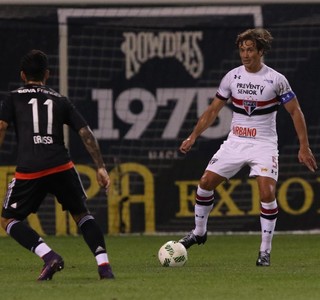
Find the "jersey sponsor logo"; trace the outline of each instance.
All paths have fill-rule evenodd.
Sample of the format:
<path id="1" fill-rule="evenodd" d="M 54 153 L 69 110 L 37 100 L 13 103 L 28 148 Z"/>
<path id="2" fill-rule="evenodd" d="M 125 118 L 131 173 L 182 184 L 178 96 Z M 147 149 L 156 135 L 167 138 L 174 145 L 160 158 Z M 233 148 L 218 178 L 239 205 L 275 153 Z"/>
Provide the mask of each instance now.
<path id="1" fill-rule="evenodd" d="M 251 128 L 239 126 L 233 126 L 232 131 L 234 135 L 241 137 L 252 138 L 256 137 L 257 131 L 257 129 L 255 128 Z"/>
<path id="2" fill-rule="evenodd" d="M 33 136 L 33 138 L 34 144 L 53 144 L 53 138 L 50 136 L 45 136 L 35 135 L 37 136 Z"/>
<path id="3" fill-rule="evenodd" d="M 19 89 L 16 91 L 20 94 L 27 93 L 36 93 L 37 92 L 36 89 L 32 88 L 29 89 L 25 88 L 23 89 Z"/>
<path id="4" fill-rule="evenodd" d="M 57 97 L 61 97 L 62 96 L 58 93 L 52 90 L 49 90 L 45 88 L 38 87 L 36 88 L 21 88 L 17 90 L 18 95 L 19 94 L 32 93 L 41 93 L 49 95 L 52 95 Z"/>
<path id="5" fill-rule="evenodd" d="M 257 95 L 260 94 L 261 96 L 266 86 L 263 86 L 259 84 L 253 84 L 250 82 L 248 83 L 237 83 L 237 86 L 238 94 L 244 95 L 242 94 L 249 95 Z"/>

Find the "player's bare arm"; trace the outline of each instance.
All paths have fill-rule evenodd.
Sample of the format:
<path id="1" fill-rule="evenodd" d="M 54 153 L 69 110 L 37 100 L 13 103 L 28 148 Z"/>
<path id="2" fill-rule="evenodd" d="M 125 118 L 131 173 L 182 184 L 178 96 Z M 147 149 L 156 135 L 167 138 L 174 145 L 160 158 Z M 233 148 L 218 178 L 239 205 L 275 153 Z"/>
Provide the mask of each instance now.
<path id="1" fill-rule="evenodd" d="M 185 154 L 186 153 L 190 150 L 198 136 L 203 132 L 211 125 L 213 124 L 223 106 L 225 105 L 226 101 L 220 100 L 219 98 L 215 97 L 208 108 L 206 110 L 201 116 L 198 121 L 194 129 L 187 139 L 184 140 L 179 148 L 181 152 Z"/>
<path id="2" fill-rule="evenodd" d="M 304 115 L 300 107 L 298 100 L 295 98 L 290 101 L 284 105 L 284 106 L 291 116 L 297 135 L 299 141 L 300 147 L 298 155 L 299 162 L 307 166 L 310 171 L 314 172 L 318 167 L 314 156 L 309 146 L 306 123 L 305 120 Z"/>
<path id="3" fill-rule="evenodd" d="M 109 187 L 110 183 L 110 179 L 103 160 L 98 142 L 94 136 L 92 131 L 89 126 L 85 126 L 87 127 L 84 127 L 79 130 L 79 134 L 87 150 L 91 156 L 97 168 L 97 180 L 100 186 L 106 188 L 106 189 Z"/>
<path id="4" fill-rule="evenodd" d="M 5 136 L 6 130 L 8 126 L 8 125 L 5 121 L 1 120 L 0 121 L 0 147 L 2 146 Z"/>

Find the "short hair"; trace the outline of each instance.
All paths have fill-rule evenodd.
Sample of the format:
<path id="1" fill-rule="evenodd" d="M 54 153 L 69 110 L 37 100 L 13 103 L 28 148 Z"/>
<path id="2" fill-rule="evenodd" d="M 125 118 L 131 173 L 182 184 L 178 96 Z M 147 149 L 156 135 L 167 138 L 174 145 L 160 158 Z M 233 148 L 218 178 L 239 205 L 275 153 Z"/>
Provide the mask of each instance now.
<path id="1" fill-rule="evenodd" d="M 34 50 L 29 51 L 27 54 L 22 57 L 20 66 L 21 70 L 25 73 L 27 80 L 30 80 L 41 81 L 44 79 L 46 71 L 48 68 L 48 59 L 46 54 L 40 50 L 32 49 Z"/>
<path id="2" fill-rule="evenodd" d="M 249 40 L 250 40 L 255 43 L 255 45 L 258 51 L 263 51 L 263 54 L 265 54 L 271 49 L 271 45 L 273 38 L 271 34 L 268 30 L 261 28 L 257 28 L 253 29 L 249 29 L 239 34 L 236 39 L 236 43 L 237 47 L 243 45 L 244 41 Z"/>

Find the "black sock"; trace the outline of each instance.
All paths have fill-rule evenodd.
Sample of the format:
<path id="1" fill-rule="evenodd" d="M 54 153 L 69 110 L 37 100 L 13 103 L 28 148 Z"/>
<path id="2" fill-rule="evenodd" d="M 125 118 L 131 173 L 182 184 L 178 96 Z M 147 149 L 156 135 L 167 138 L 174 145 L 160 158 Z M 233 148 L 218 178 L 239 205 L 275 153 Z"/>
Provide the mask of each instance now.
<path id="1" fill-rule="evenodd" d="M 9 223 L 6 229 L 8 234 L 14 239 L 21 245 L 27 249 L 33 252 L 37 246 L 43 242 L 42 238 L 31 228 L 21 221 L 11 221 L 13 222 Z"/>
<path id="2" fill-rule="evenodd" d="M 93 216 L 89 215 L 87 215 L 81 219 L 78 223 L 78 225 L 82 233 L 84 239 L 91 251 L 94 255 L 95 256 L 102 253 L 106 253 L 106 248 L 103 234 L 100 228 L 97 224 Z"/>

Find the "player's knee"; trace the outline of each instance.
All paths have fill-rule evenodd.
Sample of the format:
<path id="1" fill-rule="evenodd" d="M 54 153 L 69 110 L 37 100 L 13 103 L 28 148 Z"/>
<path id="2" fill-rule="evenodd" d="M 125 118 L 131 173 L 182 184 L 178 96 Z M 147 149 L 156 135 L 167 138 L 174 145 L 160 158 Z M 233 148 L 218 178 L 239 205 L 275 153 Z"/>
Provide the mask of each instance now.
<path id="1" fill-rule="evenodd" d="M 216 173 L 206 170 L 202 176 L 200 180 L 199 185 L 202 189 L 209 191 L 213 191 L 216 187 L 224 181 L 227 179 L 221 176 Z"/>
<path id="2" fill-rule="evenodd" d="M 5 221 L 2 217 L 1 219 L 1 226 L 4 230 L 6 226 L 5 224 Z"/>
<path id="3" fill-rule="evenodd" d="M 211 190 L 209 183 L 207 179 L 202 179 L 202 177 L 199 183 L 199 187 L 204 190 Z"/>
<path id="4" fill-rule="evenodd" d="M 275 194 L 271 192 L 267 193 L 262 193 L 260 196 L 260 201 L 264 203 L 269 203 L 275 200 Z"/>
<path id="5" fill-rule="evenodd" d="M 85 216 L 89 215 L 91 215 L 87 212 L 83 213 L 77 214 L 72 214 L 71 213 L 72 217 L 76 223 L 77 225 L 80 221 L 80 220 L 84 218 Z"/>
<path id="6" fill-rule="evenodd" d="M 12 221 L 14 220 L 12 219 L 8 219 L 1 217 L 1 226 L 5 231 L 6 229 L 8 224 Z"/>

